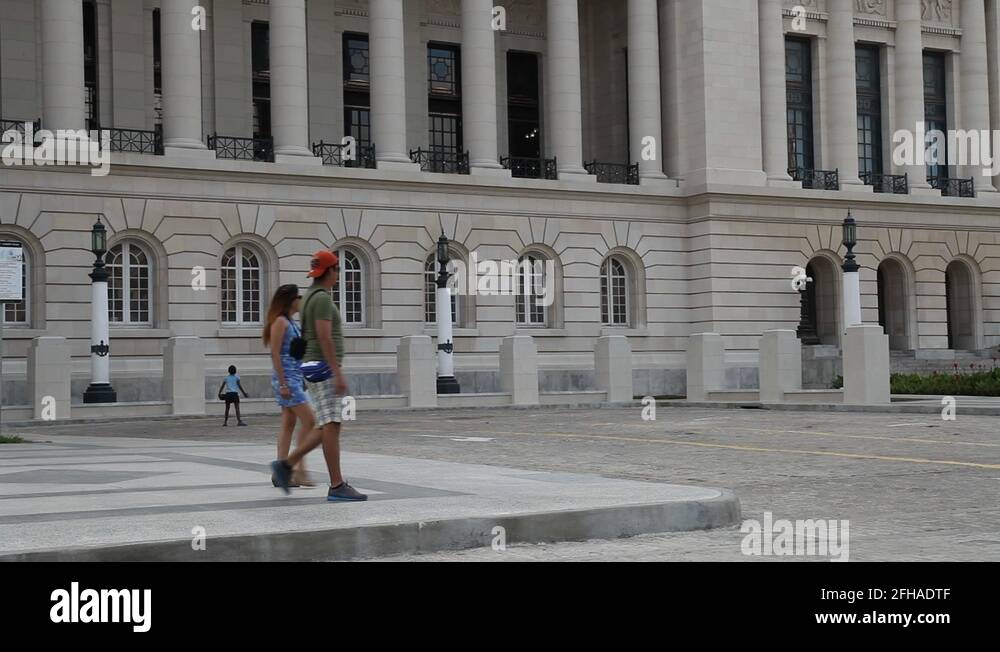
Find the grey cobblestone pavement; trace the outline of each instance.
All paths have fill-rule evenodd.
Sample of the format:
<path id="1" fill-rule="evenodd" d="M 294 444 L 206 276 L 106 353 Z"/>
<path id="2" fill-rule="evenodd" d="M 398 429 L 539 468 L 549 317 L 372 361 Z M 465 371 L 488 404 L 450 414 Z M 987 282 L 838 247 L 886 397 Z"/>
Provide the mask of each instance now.
<path id="1" fill-rule="evenodd" d="M 659 407 L 656 421 L 643 421 L 640 408 L 547 408 L 531 410 L 501 409 L 358 413 L 358 421 L 345 424 L 344 447 L 351 451 L 662 482 L 723 487 L 733 490 L 741 499 L 744 519 L 761 519 L 767 511 L 776 519 L 849 519 L 851 561 L 955 560 L 962 561 L 1000 561 L 1000 432 L 996 417 L 962 416 L 951 422 L 924 415 L 802 412 Z M 391 560 L 559 561 L 670 560 L 757 560 L 741 554 L 739 527 L 714 531 L 642 536 L 629 539 L 525 546 L 509 540 L 506 550 L 481 549 L 395 557 Z M 109 423 L 22 429 L 38 435 L 84 433 L 118 436 L 263 442 L 274 440 L 278 418 L 254 415 L 248 428 L 222 427 L 219 419 Z M 318 452 L 309 459 L 314 473 L 323 467 Z"/>

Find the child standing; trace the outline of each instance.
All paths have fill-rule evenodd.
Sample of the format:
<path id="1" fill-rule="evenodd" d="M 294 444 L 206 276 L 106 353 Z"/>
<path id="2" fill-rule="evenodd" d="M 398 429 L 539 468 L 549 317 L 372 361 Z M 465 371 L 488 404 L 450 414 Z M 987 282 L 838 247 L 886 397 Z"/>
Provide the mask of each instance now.
<path id="1" fill-rule="evenodd" d="M 219 390 L 220 395 L 225 401 L 225 413 L 224 426 L 228 426 L 228 422 L 230 411 L 230 405 L 234 404 L 238 427 L 248 425 L 242 421 L 239 406 L 240 401 L 239 392 L 243 393 L 244 397 L 248 398 L 248 395 L 240 383 L 240 378 L 237 374 L 237 368 L 231 364 L 228 369 L 229 374 L 225 379 Z"/>

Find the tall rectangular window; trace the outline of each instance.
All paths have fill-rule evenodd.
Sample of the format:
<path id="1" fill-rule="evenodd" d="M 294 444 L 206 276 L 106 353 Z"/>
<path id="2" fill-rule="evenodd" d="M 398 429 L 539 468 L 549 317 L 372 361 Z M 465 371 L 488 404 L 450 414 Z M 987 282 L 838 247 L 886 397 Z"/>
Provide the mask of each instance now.
<path id="1" fill-rule="evenodd" d="M 160 8 L 152 10 L 153 30 L 153 65 L 154 87 L 154 101 L 155 125 L 162 125 L 162 73 L 161 16 Z"/>
<path id="2" fill-rule="evenodd" d="M 362 151 L 371 145 L 369 39 L 365 34 L 344 33 L 343 38 L 343 73 L 344 95 L 344 136 L 351 136 L 355 139 L 358 149 Z"/>
<path id="3" fill-rule="evenodd" d="M 256 21 L 251 24 L 252 91 L 253 95 L 253 138 L 266 138 L 271 136 L 270 68 L 269 59 L 269 23 Z"/>
<path id="4" fill-rule="evenodd" d="M 460 57 L 458 46 L 437 44 L 428 44 L 428 70 L 429 148 L 433 156 L 442 160 L 453 160 L 463 152 L 462 139 L 462 120 Z"/>
<path id="5" fill-rule="evenodd" d="M 83 54 L 84 66 L 85 111 L 86 129 L 91 130 L 99 129 L 98 82 L 98 70 L 97 51 L 98 47 L 96 5 L 92 0 L 83 0 L 83 32 L 84 50 Z M 64 125 L 51 125 L 52 129 L 62 127 Z"/>
<path id="6" fill-rule="evenodd" d="M 541 155 L 538 55 L 534 53 L 507 51 L 508 144 L 509 157 L 538 159 Z"/>
<path id="7" fill-rule="evenodd" d="M 805 39 L 787 38 L 785 44 L 788 149 L 789 169 L 814 170 L 813 112 L 812 105 L 812 71 L 811 42 Z"/>
<path id="8" fill-rule="evenodd" d="M 860 175 L 867 183 L 871 183 L 872 175 L 883 174 L 882 142 L 881 86 L 880 79 L 879 48 L 872 46 L 857 46 L 856 51 L 857 123 L 858 137 L 858 162 Z"/>
<path id="9" fill-rule="evenodd" d="M 947 107 L 946 76 L 945 59 L 943 53 L 925 52 L 923 58 L 924 97 L 925 111 L 925 128 L 927 133 L 938 130 L 947 135 Z M 928 179 L 934 179 L 948 177 L 947 154 L 947 138 L 938 140 L 938 163 L 928 163 L 927 168 Z M 931 140 L 929 136 L 926 143 L 930 144 Z"/>

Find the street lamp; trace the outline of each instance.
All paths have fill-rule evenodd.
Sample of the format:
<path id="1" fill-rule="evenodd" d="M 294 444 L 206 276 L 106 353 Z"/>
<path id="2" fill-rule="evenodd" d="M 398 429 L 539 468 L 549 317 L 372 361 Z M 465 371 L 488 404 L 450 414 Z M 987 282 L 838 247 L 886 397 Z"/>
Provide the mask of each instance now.
<path id="1" fill-rule="evenodd" d="M 450 275 L 447 269 L 449 261 L 448 246 L 449 242 L 443 232 L 437 242 L 436 258 L 439 265 L 439 270 L 436 282 L 436 317 L 438 336 L 438 365 L 437 394 L 460 394 L 460 387 L 454 376 L 453 341 L 451 306 L 451 293 L 448 287 L 448 282 Z"/>
<path id="2" fill-rule="evenodd" d="M 106 229 L 99 217 L 93 226 L 91 234 L 92 252 L 95 256 L 92 273 L 88 274 L 92 280 L 92 302 L 91 369 L 92 379 L 83 396 L 83 403 L 113 403 L 117 401 L 116 393 L 110 383 L 110 345 L 108 315 L 108 275 L 103 257 L 107 250 Z"/>
<path id="3" fill-rule="evenodd" d="M 849 210 L 848 214 L 843 223 L 843 235 L 842 242 L 846 249 L 845 259 L 842 265 L 843 275 L 843 290 L 844 324 L 845 329 L 850 326 L 862 324 L 861 310 L 859 269 L 853 249 L 857 244 L 857 231 L 856 223 Z"/>

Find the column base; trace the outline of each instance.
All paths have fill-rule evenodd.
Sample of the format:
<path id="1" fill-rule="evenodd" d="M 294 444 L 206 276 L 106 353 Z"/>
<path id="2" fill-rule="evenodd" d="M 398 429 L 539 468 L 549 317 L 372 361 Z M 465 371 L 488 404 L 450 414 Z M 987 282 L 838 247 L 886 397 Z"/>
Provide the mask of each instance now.
<path id="1" fill-rule="evenodd" d="M 930 197 L 942 197 L 942 194 L 941 190 L 933 188 L 929 186 L 917 187 L 911 185 L 909 188 L 909 193 L 911 196 Z"/>
<path id="2" fill-rule="evenodd" d="M 164 157 L 173 158 L 194 158 L 204 160 L 212 160 L 216 159 L 216 152 L 205 147 L 199 148 L 187 147 L 164 146 Z"/>
<path id="3" fill-rule="evenodd" d="M 275 153 L 274 162 L 278 164 L 305 165 L 311 166 L 318 165 L 322 165 L 322 158 L 310 154 L 281 154 Z"/>
<path id="4" fill-rule="evenodd" d="M 439 376 L 437 379 L 437 394 L 460 394 L 460 387 L 454 376 Z"/>
<path id="5" fill-rule="evenodd" d="M 503 168 L 499 166 L 478 166 L 474 164 L 470 164 L 470 175 L 477 176 L 486 176 L 507 178 L 511 178 L 512 176 L 511 170 Z"/>
<path id="6" fill-rule="evenodd" d="M 420 165 L 411 161 L 407 162 L 391 160 L 376 160 L 376 169 L 380 170 L 395 171 L 420 172 Z"/>
<path id="7" fill-rule="evenodd" d="M 669 178 L 665 175 L 643 176 L 640 174 L 639 183 L 640 187 L 644 187 L 662 189 L 675 189 L 679 187 L 677 180 Z"/>
<path id="8" fill-rule="evenodd" d="M 863 193 L 872 194 L 874 191 L 874 187 L 865 184 L 859 179 L 855 180 L 845 181 L 840 181 L 840 190 L 842 191 L 856 193 Z"/>
<path id="9" fill-rule="evenodd" d="M 111 385 L 107 383 L 91 383 L 83 394 L 83 403 L 87 404 L 96 403 L 117 403 L 117 396 L 115 391 Z"/>
<path id="10" fill-rule="evenodd" d="M 766 182 L 767 187 L 780 188 L 793 188 L 802 189 L 802 182 L 793 180 L 787 175 L 784 177 L 769 177 Z"/>
<path id="11" fill-rule="evenodd" d="M 583 168 L 568 168 L 566 169 L 557 169 L 557 179 L 561 181 L 571 181 L 575 183 L 581 182 L 586 183 L 597 183 L 597 175 L 591 175 Z"/>

